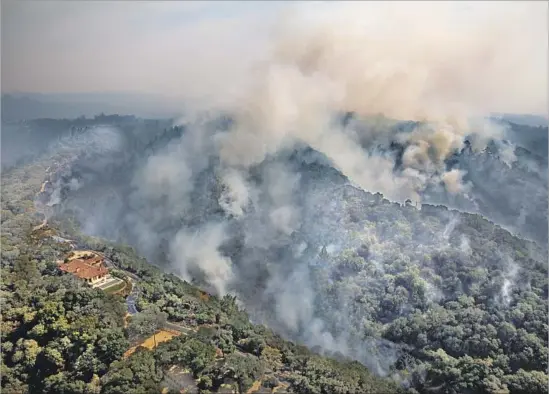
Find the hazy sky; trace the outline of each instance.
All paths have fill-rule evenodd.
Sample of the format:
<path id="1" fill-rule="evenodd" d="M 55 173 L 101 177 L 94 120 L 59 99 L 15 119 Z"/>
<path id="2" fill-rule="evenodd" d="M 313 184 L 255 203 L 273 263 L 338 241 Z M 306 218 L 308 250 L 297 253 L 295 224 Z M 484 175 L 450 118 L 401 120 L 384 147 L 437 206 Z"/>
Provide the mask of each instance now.
<path id="1" fill-rule="evenodd" d="M 2 1 L 2 90 L 53 92 L 112 91 L 141 91 L 174 94 L 183 94 L 182 90 L 193 88 L 198 80 L 207 85 L 215 84 L 222 78 L 234 78 L 248 62 L 248 58 L 258 55 L 260 37 L 277 9 L 281 8 L 282 3 L 260 2 L 208 2 L 85 1 Z"/>
<path id="2" fill-rule="evenodd" d="M 113 91 L 136 91 L 192 98 L 239 90 L 245 83 L 251 71 L 267 54 L 274 34 L 280 34 L 289 8 L 300 8 L 301 15 L 322 15 L 321 9 L 327 9 L 325 16 L 330 19 L 334 8 L 344 8 L 350 4 L 330 4 L 310 3 L 299 5 L 292 2 L 212 2 L 78 1 L 3 1 L 1 14 L 2 68 L 2 91 L 66 92 Z M 521 2 L 477 2 L 471 3 L 457 2 L 451 12 L 463 16 L 464 23 L 483 23 L 477 15 L 497 14 L 500 9 L 507 9 L 506 17 L 501 19 L 501 25 L 509 24 L 509 29 L 518 44 L 507 50 L 509 58 L 519 58 L 522 66 L 509 71 L 524 74 L 513 84 L 522 86 L 522 92 L 516 85 L 507 93 L 522 103 L 525 95 L 536 96 L 526 107 L 539 112 L 547 106 L 547 5 L 541 3 L 522 7 L 525 17 L 519 22 L 509 22 L 508 15 L 520 14 Z M 352 16 L 355 20 L 375 19 L 376 10 L 383 8 L 382 3 L 364 2 Z M 397 28 L 402 21 L 388 12 L 383 15 L 385 25 Z M 437 24 L 426 19 L 432 12 L 415 19 L 417 23 Z M 461 29 L 458 23 L 450 29 Z M 340 28 L 346 28 L 344 19 Z"/>

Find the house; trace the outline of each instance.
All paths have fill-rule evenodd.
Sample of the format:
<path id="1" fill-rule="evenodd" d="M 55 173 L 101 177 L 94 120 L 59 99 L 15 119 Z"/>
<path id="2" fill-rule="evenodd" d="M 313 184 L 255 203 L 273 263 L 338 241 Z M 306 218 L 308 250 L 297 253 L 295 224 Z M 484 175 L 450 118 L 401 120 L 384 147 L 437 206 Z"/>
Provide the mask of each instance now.
<path id="1" fill-rule="evenodd" d="M 82 260 L 87 264 L 91 266 L 103 266 L 103 257 L 97 255 L 95 256 L 90 256 L 92 257 L 85 256 L 82 258 L 80 259 Z"/>
<path id="2" fill-rule="evenodd" d="M 71 260 L 65 263 L 60 264 L 59 268 L 63 271 L 70 273 L 95 287 L 97 285 L 106 282 L 110 277 L 108 268 L 104 266 L 102 258 L 96 257 L 97 258 L 85 259 L 80 258 Z"/>

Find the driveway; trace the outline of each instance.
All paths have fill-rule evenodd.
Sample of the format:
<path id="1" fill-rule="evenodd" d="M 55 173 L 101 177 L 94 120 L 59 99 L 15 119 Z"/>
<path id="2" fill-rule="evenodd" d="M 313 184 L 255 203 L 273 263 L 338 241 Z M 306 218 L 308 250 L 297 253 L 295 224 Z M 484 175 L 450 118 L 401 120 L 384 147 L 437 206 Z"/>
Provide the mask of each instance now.
<path id="1" fill-rule="evenodd" d="M 132 289 L 130 294 L 126 297 L 127 310 L 130 315 L 134 315 L 138 313 L 138 311 L 136 307 L 136 303 L 139 291 L 138 290 L 137 282 L 140 278 L 136 275 L 132 273 L 122 269 L 118 267 L 103 253 L 97 252 L 97 254 L 101 255 L 104 259 L 105 265 L 109 268 L 115 268 L 124 272 L 124 273 L 129 279 L 132 285 Z"/>
<path id="2" fill-rule="evenodd" d="M 135 303 L 136 303 L 138 295 L 138 288 L 136 283 L 131 279 L 130 280 L 132 284 L 132 288 L 131 292 L 126 299 L 127 308 L 128 312 L 130 315 L 134 315 L 138 313 Z"/>
<path id="3" fill-rule="evenodd" d="M 131 315 L 134 315 L 138 313 L 138 312 L 135 305 L 134 301 L 130 301 L 129 297 L 127 300 L 126 299 L 128 313 Z"/>

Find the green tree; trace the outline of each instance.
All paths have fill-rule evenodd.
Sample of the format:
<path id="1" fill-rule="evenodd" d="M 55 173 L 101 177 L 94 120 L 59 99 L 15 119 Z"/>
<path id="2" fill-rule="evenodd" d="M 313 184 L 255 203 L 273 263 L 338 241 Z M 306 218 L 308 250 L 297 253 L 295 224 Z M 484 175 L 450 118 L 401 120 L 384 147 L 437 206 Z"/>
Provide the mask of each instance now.
<path id="1" fill-rule="evenodd" d="M 503 380 L 506 383 L 512 394 L 541 394 L 547 392 L 549 384 L 549 376 L 545 373 L 541 371 L 527 371 L 520 369 L 514 374 L 505 376 Z"/>

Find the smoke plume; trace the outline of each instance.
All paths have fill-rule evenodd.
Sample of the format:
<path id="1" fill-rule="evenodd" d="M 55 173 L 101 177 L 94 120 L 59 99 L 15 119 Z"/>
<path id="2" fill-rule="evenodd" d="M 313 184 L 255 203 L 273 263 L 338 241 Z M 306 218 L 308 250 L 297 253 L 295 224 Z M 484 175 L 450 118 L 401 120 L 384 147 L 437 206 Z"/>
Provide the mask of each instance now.
<path id="1" fill-rule="evenodd" d="M 220 295 L 236 293 L 255 318 L 291 337 L 332 352 L 338 351 L 362 361 L 383 375 L 397 358 L 399 347 L 381 340 L 363 341 L 370 329 L 363 324 L 361 304 L 356 302 L 361 289 L 391 286 L 397 294 L 400 289 L 384 276 L 384 261 L 396 261 L 410 267 L 409 275 L 419 272 L 416 265 L 443 249 L 458 256 L 471 253 L 472 241 L 457 234 L 458 219 L 412 228 L 397 217 L 379 222 L 368 206 L 390 204 L 375 192 L 393 202 L 420 202 L 427 189 L 442 187 L 457 198 L 467 193 L 469 171 L 447 168 L 447 161 L 466 147 L 465 140 L 474 152 L 482 151 L 490 141 L 504 134 L 504 129 L 485 117 L 504 102 L 501 97 L 544 108 L 547 98 L 527 89 L 547 77 L 538 73 L 533 76 L 525 57 L 530 54 L 522 28 L 539 22 L 539 10 L 547 5 L 513 3 L 514 7 L 498 3 L 498 12 L 481 9 L 478 19 L 466 25 L 447 3 L 366 3 L 319 4 L 313 13 L 307 4 L 284 16 L 273 32 L 269 55 L 256 66 L 240 95 L 223 108 L 232 121 L 222 128 L 206 115 L 190 113 L 179 123 L 186 131 L 147 157 L 133 157 L 123 190 L 124 205 L 82 206 L 82 200 L 65 203 L 80 206 L 84 223 L 92 215 L 114 218 L 101 234 L 131 242 L 154 261 L 166 249 L 170 266 L 186 280 L 199 279 Z M 427 271 L 421 273 L 426 296 L 434 302 L 442 296 Z M 328 296 L 325 290 L 335 278 L 349 278 L 345 289 Z M 359 264 L 365 269 L 353 277 L 353 264 Z M 351 121 L 342 121 L 343 115 L 352 113 Z M 398 121 L 409 121 L 409 127 L 400 127 Z M 400 156 L 389 149 L 398 145 Z M 101 184 L 104 175 L 98 174 L 96 184 Z M 512 154 L 506 153 L 506 160 L 512 164 Z M 526 35 L 536 35 L 531 26 Z M 91 165 L 80 161 L 79 168 Z"/>

